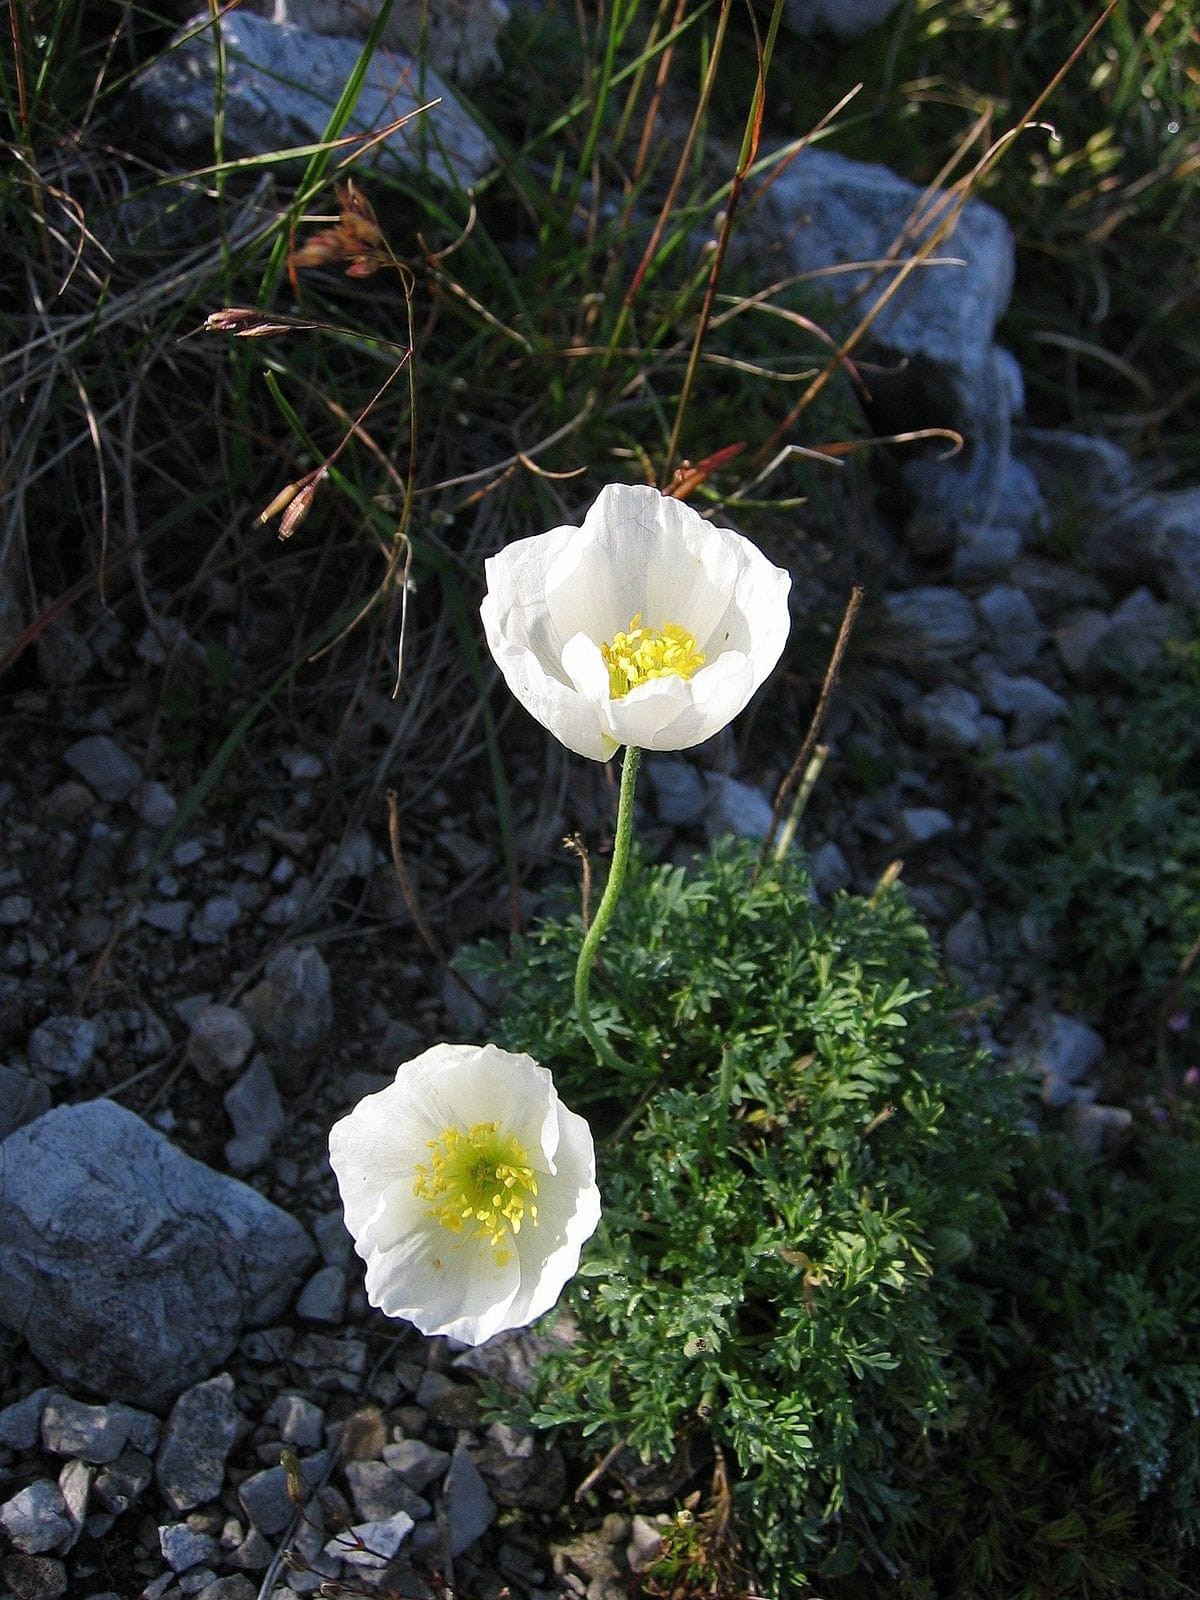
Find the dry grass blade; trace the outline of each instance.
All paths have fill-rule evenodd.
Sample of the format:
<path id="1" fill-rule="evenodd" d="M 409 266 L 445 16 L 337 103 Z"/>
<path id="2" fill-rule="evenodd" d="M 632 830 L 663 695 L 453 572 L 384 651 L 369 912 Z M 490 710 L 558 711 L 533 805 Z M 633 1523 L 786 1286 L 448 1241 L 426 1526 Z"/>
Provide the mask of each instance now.
<path id="1" fill-rule="evenodd" d="M 857 615 L 866 594 L 861 586 L 855 586 L 848 601 L 809 727 L 795 759 L 777 789 L 773 802 L 771 823 L 763 843 L 759 864 L 761 868 L 771 853 L 787 796 L 806 768 L 814 752 L 829 706 Z"/>

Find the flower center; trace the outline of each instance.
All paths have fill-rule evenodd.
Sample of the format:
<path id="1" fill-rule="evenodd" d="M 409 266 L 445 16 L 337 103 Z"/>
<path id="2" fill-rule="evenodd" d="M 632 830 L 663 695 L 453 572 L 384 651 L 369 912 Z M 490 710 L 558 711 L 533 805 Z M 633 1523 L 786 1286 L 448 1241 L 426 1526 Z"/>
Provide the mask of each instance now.
<path id="1" fill-rule="evenodd" d="M 689 679 L 705 662 L 705 655 L 697 650 L 695 637 L 678 624 L 667 622 L 658 630 L 643 627 L 640 613 L 632 618 L 628 630 L 616 633 L 611 643 L 601 643 L 600 650 L 609 673 L 610 692 L 613 699 L 621 698 L 640 685 L 652 679 L 674 676 Z"/>
<path id="2" fill-rule="evenodd" d="M 454 1233 L 467 1232 L 472 1238 L 486 1238 L 491 1245 L 496 1266 L 512 1260 L 511 1238 L 519 1232 L 524 1220 L 537 1225 L 537 1184 L 527 1153 L 512 1132 L 493 1121 L 476 1123 L 465 1131 L 453 1125 L 427 1144 L 432 1154 L 428 1166 L 417 1164 L 414 1195 L 430 1202 L 430 1210 L 443 1227 Z"/>

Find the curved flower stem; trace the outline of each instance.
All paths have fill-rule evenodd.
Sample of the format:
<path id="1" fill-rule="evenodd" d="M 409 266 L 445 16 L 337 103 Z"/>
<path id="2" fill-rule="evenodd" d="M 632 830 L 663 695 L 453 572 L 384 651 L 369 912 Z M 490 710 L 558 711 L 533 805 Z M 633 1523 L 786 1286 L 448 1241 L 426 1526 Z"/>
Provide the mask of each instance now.
<path id="1" fill-rule="evenodd" d="M 589 994 L 590 976 L 599 945 L 612 918 L 625 878 L 632 836 L 634 800 L 641 750 L 630 745 L 626 750 L 622 770 L 613 855 L 605 891 L 582 945 L 577 964 L 574 987 L 575 1007 L 582 1030 L 600 1060 L 615 1071 L 624 1074 L 627 1070 L 626 1065 L 597 1032 L 590 1013 Z"/>

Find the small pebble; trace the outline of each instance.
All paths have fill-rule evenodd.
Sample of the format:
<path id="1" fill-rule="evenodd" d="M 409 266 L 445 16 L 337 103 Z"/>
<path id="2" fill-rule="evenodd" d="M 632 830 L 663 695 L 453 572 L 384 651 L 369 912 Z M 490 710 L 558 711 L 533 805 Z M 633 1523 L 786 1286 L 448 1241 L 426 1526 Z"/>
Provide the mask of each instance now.
<path id="1" fill-rule="evenodd" d="M 98 1041 L 98 1027 L 94 1020 L 67 1014 L 60 1014 L 49 1018 L 34 1030 L 28 1041 L 27 1050 L 30 1066 L 36 1071 L 54 1077 L 64 1077 L 74 1082 L 82 1078 L 95 1053 Z"/>
<path id="2" fill-rule="evenodd" d="M 185 1521 L 159 1525 L 158 1534 L 161 1553 L 174 1572 L 181 1573 L 213 1559 L 218 1549 L 216 1540 L 209 1534 L 195 1531 Z"/>
<path id="3" fill-rule="evenodd" d="M 128 799 L 142 783 L 142 774 L 135 761 L 106 734 L 94 734 L 72 744 L 63 754 L 63 761 L 104 801 L 116 802 Z"/>

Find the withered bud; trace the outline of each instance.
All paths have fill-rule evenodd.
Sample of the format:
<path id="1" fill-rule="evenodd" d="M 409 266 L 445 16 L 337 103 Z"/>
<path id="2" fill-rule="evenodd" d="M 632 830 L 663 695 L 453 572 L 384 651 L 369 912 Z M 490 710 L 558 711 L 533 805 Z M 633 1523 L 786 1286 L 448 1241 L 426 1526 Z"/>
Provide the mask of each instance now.
<path id="1" fill-rule="evenodd" d="M 301 479 L 285 486 L 259 514 L 255 519 L 255 526 L 263 526 L 289 506 L 309 479 Z"/>
<path id="2" fill-rule="evenodd" d="M 281 517 L 278 532 L 278 536 L 281 541 L 287 540 L 308 514 L 315 498 L 319 480 L 315 477 L 303 486 L 294 496 Z"/>
<path id="3" fill-rule="evenodd" d="M 249 308 L 225 308 L 209 315 L 204 322 L 204 330 L 208 332 L 227 332 L 239 337 L 258 338 L 271 336 L 291 331 L 292 324 L 270 318 L 260 311 Z"/>
<path id="4" fill-rule="evenodd" d="M 292 268 L 312 268 L 347 262 L 347 276 L 363 278 L 395 263 L 370 203 L 350 179 L 336 186 L 340 218 L 334 227 L 321 230 L 309 237 L 305 243 L 291 253 Z"/>
<path id="5" fill-rule="evenodd" d="M 295 1505 L 302 1505 L 307 1497 L 308 1491 L 302 1474 L 300 1460 L 293 1450 L 284 1447 L 280 1452 L 280 1464 L 284 1470 L 286 1478 L 286 1487 L 288 1499 Z"/>

